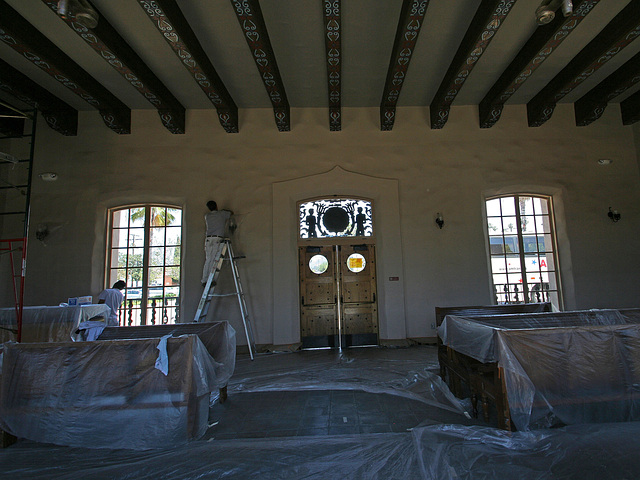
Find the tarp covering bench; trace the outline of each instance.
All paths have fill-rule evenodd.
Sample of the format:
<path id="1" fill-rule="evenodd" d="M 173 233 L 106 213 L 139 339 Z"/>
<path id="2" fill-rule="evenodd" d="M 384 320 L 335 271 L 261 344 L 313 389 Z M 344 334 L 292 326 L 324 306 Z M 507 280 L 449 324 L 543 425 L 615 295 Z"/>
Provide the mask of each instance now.
<path id="1" fill-rule="evenodd" d="M 236 346 L 235 331 L 227 321 L 222 322 L 182 323 L 176 324 L 115 327 L 108 327 L 104 329 L 97 340 L 135 339 L 140 338 L 157 338 L 167 335 L 176 336 L 194 334 L 198 336 L 209 353 L 217 361 L 216 376 L 219 382 L 230 378 L 235 368 L 236 352 Z M 218 385 L 221 403 L 226 399 L 226 383 Z"/>
<path id="2" fill-rule="evenodd" d="M 444 344 L 456 352 L 475 361 L 464 365 L 471 370 L 470 379 L 489 374 L 493 368 L 504 381 L 504 398 L 500 399 L 503 403 L 512 423 L 520 431 L 536 426 L 551 426 L 558 423 L 569 424 L 640 420 L 640 309 L 624 310 L 603 310 L 467 317 L 447 315 L 437 331 Z"/>
<path id="3" fill-rule="evenodd" d="M 180 337 L 103 341 L 17 344 L 5 343 L 0 401 L 0 426 L 15 436 L 41 442 L 72 446 L 143 449 L 173 446 L 201 436 L 207 430 L 210 392 L 225 385 L 233 372 L 212 357 L 197 335 L 185 335 Z M 156 367 L 163 355 L 161 340 L 165 340 L 167 375 Z"/>
<path id="4" fill-rule="evenodd" d="M 22 327 L 22 336 L 21 341 L 25 343 L 40 342 L 64 342 L 72 339 L 79 324 L 96 316 L 108 316 L 109 307 L 103 303 L 83 306 L 28 306 L 23 308 Z M 0 343 L 17 340 L 16 334 L 17 328 L 16 312 L 14 308 L 1 308 L 0 313 Z"/>

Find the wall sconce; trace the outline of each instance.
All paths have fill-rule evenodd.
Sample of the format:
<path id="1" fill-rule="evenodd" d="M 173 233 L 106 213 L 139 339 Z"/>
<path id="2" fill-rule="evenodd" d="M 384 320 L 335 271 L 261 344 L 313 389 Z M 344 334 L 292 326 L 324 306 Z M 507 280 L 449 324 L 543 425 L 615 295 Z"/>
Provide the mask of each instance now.
<path id="1" fill-rule="evenodd" d="M 9 153 L 0 152 L 0 161 L 5 161 L 14 164 L 14 165 L 18 163 L 18 159 L 12 155 L 8 154 Z"/>
<path id="2" fill-rule="evenodd" d="M 621 217 L 621 214 L 616 210 L 614 210 L 612 211 L 611 207 L 609 207 L 608 216 L 614 223 L 619 221 Z"/>
<path id="3" fill-rule="evenodd" d="M 436 217 L 435 222 L 440 229 L 442 229 L 444 225 L 444 221 L 441 213 L 438 212 Z"/>
<path id="4" fill-rule="evenodd" d="M 37 175 L 44 181 L 55 181 L 58 179 L 58 175 L 54 172 L 47 172 Z"/>
<path id="5" fill-rule="evenodd" d="M 45 224 L 39 224 L 37 228 L 35 233 L 36 239 L 44 243 L 44 242 L 47 238 L 49 234 L 49 230 L 47 225 Z"/>

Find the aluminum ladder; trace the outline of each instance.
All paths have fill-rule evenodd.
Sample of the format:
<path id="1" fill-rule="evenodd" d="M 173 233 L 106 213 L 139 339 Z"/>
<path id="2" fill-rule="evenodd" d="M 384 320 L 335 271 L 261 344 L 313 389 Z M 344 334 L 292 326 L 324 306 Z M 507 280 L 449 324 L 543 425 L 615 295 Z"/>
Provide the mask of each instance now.
<path id="1" fill-rule="evenodd" d="M 194 323 L 205 322 L 212 298 L 219 297 L 236 296 L 240 310 L 251 360 L 254 360 L 255 344 L 254 337 L 242 286 L 236 261 L 245 256 L 235 257 L 230 239 L 224 238 L 220 243 L 217 254 L 218 258 L 208 276 L 194 319 Z M 229 263 L 234 281 L 235 288 L 235 292 L 223 294 L 215 293 L 216 286 L 219 275 L 225 262 Z"/>

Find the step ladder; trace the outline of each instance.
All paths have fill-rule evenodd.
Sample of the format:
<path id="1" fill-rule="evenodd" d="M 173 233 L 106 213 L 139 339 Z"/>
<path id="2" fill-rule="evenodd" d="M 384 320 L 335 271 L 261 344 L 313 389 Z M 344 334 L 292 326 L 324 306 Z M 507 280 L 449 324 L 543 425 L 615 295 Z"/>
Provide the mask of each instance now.
<path id="1" fill-rule="evenodd" d="M 212 270 L 209 274 L 203 290 L 203 293 L 197 308 L 194 320 L 195 323 L 204 322 L 206 319 L 212 298 L 219 297 L 236 296 L 238 301 L 251 360 L 254 360 L 255 344 L 254 337 L 243 290 L 236 261 L 244 256 L 237 257 L 234 255 L 230 239 L 224 238 L 219 244 Z M 225 262 L 229 263 L 234 281 L 235 288 L 235 292 L 223 294 L 215 293 L 218 278 L 223 266 Z"/>

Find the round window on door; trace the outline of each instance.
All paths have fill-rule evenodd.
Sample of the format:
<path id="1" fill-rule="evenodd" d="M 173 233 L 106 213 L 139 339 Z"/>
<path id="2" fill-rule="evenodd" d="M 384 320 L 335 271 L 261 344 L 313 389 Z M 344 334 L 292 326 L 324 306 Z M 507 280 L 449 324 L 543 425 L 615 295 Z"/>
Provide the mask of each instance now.
<path id="1" fill-rule="evenodd" d="M 309 267 L 312 272 L 318 275 L 325 273 L 327 271 L 329 263 L 327 258 L 323 255 L 319 254 L 313 256 L 309 261 Z"/>
<path id="2" fill-rule="evenodd" d="M 347 267 L 351 272 L 358 273 L 364 270 L 366 265 L 366 261 L 364 256 L 358 253 L 354 253 L 349 256 L 346 261 Z"/>

